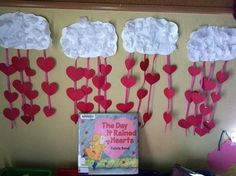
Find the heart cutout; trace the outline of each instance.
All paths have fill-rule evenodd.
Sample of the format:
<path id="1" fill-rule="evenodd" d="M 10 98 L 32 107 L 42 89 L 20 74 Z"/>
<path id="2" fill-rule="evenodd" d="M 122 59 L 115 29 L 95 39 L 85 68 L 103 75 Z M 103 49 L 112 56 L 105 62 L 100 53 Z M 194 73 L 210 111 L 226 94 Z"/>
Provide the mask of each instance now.
<path id="1" fill-rule="evenodd" d="M 145 98 L 148 92 L 146 89 L 142 88 L 137 91 L 137 96 L 140 100 L 144 98 L 144 96 Z"/>
<path id="2" fill-rule="evenodd" d="M 95 71 L 96 70 L 92 69 L 85 68 L 84 71 L 84 77 L 87 79 L 92 79 L 90 78 L 94 77 L 95 73 Z"/>
<path id="3" fill-rule="evenodd" d="M 142 127 L 144 127 L 147 122 L 151 119 L 152 115 L 152 113 L 149 113 L 147 112 L 143 114 L 143 121 L 144 123 Z"/>
<path id="4" fill-rule="evenodd" d="M 94 97 L 94 101 L 99 104 L 101 104 L 102 101 L 106 99 L 105 98 L 103 95 L 98 95 Z"/>
<path id="5" fill-rule="evenodd" d="M 222 84 L 223 83 L 227 80 L 228 80 L 229 76 L 229 74 L 225 72 L 219 71 L 218 71 L 216 75 L 216 76 L 218 83 Z"/>
<path id="6" fill-rule="evenodd" d="M 131 76 L 126 75 L 121 78 L 121 82 L 126 88 L 130 88 L 136 84 L 136 80 L 134 76 L 130 75 Z"/>
<path id="7" fill-rule="evenodd" d="M 92 91 L 93 91 L 91 87 L 84 85 L 80 88 L 84 93 L 84 95 L 90 95 L 88 94 L 92 93 Z"/>
<path id="8" fill-rule="evenodd" d="M 22 121 L 26 124 L 28 124 L 32 121 L 32 117 L 27 115 L 23 115 L 20 117 Z"/>
<path id="9" fill-rule="evenodd" d="M 171 113 L 165 112 L 164 111 L 163 117 L 166 123 L 167 124 L 168 124 L 172 121 L 172 117 Z"/>
<path id="10" fill-rule="evenodd" d="M 19 95 L 15 92 L 4 91 L 4 95 L 8 102 L 11 103 L 13 103 L 16 99 L 17 101 L 18 96 Z"/>
<path id="11" fill-rule="evenodd" d="M 159 81 L 160 77 L 161 76 L 157 73 L 147 73 L 145 76 L 145 80 L 151 85 L 152 85 Z"/>
<path id="12" fill-rule="evenodd" d="M 13 74 L 17 71 L 15 67 L 12 65 L 7 66 L 5 63 L 0 63 L 0 71 L 4 73 L 5 75 L 9 76 Z"/>
<path id="13" fill-rule="evenodd" d="M 40 68 L 41 69 L 46 72 L 48 72 L 52 70 L 56 64 L 55 59 L 51 57 L 43 58 L 45 57 L 39 57 L 37 60 L 37 64 Z"/>
<path id="14" fill-rule="evenodd" d="M 134 106 L 134 102 L 129 102 L 125 103 L 118 103 L 116 106 L 117 109 L 122 112 L 125 113 L 129 112 L 133 107 Z"/>
<path id="15" fill-rule="evenodd" d="M 173 97 L 175 94 L 175 90 L 171 88 L 165 88 L 164 91 L 165 96 L 169 99 L 173 98 Z"/>
<path id="16" fill-rule="evenodd" d="M 80 67 L 78 68 L 77 68 L 73 66 L 69 66 L 68 68 L 67 66 L 66 72 L 67 76 L 72 80 L 74 81 L 78 81 L 84 77 L 84 69 Z"/>
<path id="17" fill-rule="evenodd" d="M 189 74 L 192 76 L 196 76 L 201 73 L 201 68 L 194 66 L 190 66 L 188 69 Z"/>
<path id="18" fill-rule="evenodd" d="M 94 110 L 94 105 L 92 103 L 88 102 L 89 103 L 84 102 L 80 102 L 77 104 L 77 108 L 83 113 L 88 113 L 92 112 L 93 108 Z"/>
<path id="19" fill-rule="evenodd" d="M 38 91 L 36 90 L 30 90 L 26 92 L 25 91 L 25 96 L 30 100 L 32 100 L 38 97 Z"/>
<path id="20" fill-rule="evenodd" d="M 217 103 L 221 98 L 221 96 L 215 92 L 212 92 L 211 94 L 211 98 L 214 103 Z"/>
<path id="21" fill-rule="evenodd" d="M 104 91 L 108 91 L 106 90 L 110 89 L 111 85 L 111 83 L 107 82 L 103 84 L 105 85 L 102 86 L 102 90 Z"/>
<path id="22" fill-rule="evenodd" d="M 18 92 L 23 93 L 30 91 L 32 88 L 32 83 L 28 82 L 21 83 L 21 81 L 19 80 L 14 80 L 13 82 L 13 86 Z"/>
<path id="23" fill-rule="evenodd" d="M 206 121 L 203 123 L 206 128 L 210 130 L 214 128 L 215 127 L 215 123 L 214 120 L 209 120 L 211 121 Z"/>
<path id="24" fill-rule="evenodd" d="M 191 90 L 187 90 L 186 92 L 185 90 L 185 96 L 186 100 L 190 103 L 192 102 L 192 91 Z"/>
<path id="25" fill-rule="evenodd" d="M 140 62 L 140 66 L 141 70 L 145 72 L 147 69 L 149 65 L 149 59 L 146 58 L 145 60 Z"/>
<path id="26" fill-rule="evenodd" d="M 201 123 L 203 116 L 201 115 L 197 115 L 196 117 L 193 115 L 189 116 L 188 116 L 186 120 L 187 120 L 187 121 L 191 126 L 195 126 L 195 127 L 201 124 Z"/>
<path id="27" fill-rule="evenodd" d="M 105 77 L 103 76 L 97 76 L 93 77 L 92 81 L 94 85 L 97 89 L 101 89 L 103 86 L 105 82 Z"/>
<path id="28" fill-rule="evenodd" d="M 79 115 L 77 114 L 72 114 L 74 115 L 70 115 L 72 116 L 70 117 L 72 121 L 73 121 L 76 125 L 79 119 Z"/>
<path id="29" fill-rule="evenodd" d="M 73 101 L 77 101 L 82 99 L 84 96 L 84 91 L 80 89 L 76 89 L 72 87 L 68 88 L 66 92 L 68 97 Z"/>
<path id="30" fill-rule="evenodd" d="M 100 118 L 96 120 L 96 123 L 94 129 L 94 134 L 99 134 L 105 138 L 105 141 L 113 141 L 114 136 L 112 135 L 108 135 L 106 131 L 108 131 L 103 129 L 104 123 L 112 126 L 115 128 L 109 128 L 110 131 L 111 129 L 112 134 L 119 134 L 123 132 L 124 130 L 128 132 L 133 134 L 136 130 L 134 126 L 132 121 L 130 119 L 121 117 L 114 120 L 110 118 Z M 125 143 L 120 140 L 116 142 L 107 142 L 104 151 L 104 153 L 112 159 L 114 160 L 120 157 L 129 147 L 132 143 L 126 142 Z M 124 139 L 128 137 L 126 136 L 116 136 L 116 138 L 120 139 Z M 134 141 L 134 135 L 129 135 L 130 140 Z M 121 148 L 115 152 L 114 151 L 115 146 Z M 116 125 L 119 124 L 124 124 L 127 126 L 125 127 L 121 127 L 121 125 Z"/>
<path id="31" fill-rule="evenodd" d="M 108 100 L 102 100 L 101 103 L 100 103 L 104 110 L 106 110 L 111 106 L 112 102 L 109 98 Z"/>
<path id="32" fill-rule="evenodd" d="M 103 76 L 107 76 L 111 71 L 112 70 L 112 66 L 108 64 L 108 65 L 101 64 L 100 67 L 100 72 L 101 72 Z"/>
<path id="33" fill-rule="evenodd" d="M 208 106 L 204 105 L 206 104 L 201 104 L 200 107 L 200 112 L 201 112 L 203 116 L 205 116 L 211 113 L 212 111 L 212 107 Z"/>
<path id="34" fill-rule="evenodd" d="M 8 119 L 12 121 L 13 121 L 19 116 L 20 112 L 17 108 L 5 108 L 3 111 L 4 116 Z"/>
<path id="35" fill-rule="evenodd" d="M 12 64 L 15 68 L 16 70 L 20 72 L 24 71 L 28 66 L 29 68 L 29 59 L 26 57 L 18 58 L 20 57 L 14 56 L 12 58 Z"/>
<path id="36" fill-rule="evenodd" d="M 43 111 L 46 117 L 49 117 L 55 114 L 56 110 L 55 108 L 47 106 L 46 105 L 43 109 Z"/>
<path id="37" fill-rule="evenodd" d="M 204 76 L 203 81 L 202 87 L 205 91 L 209 91 L 212 90 L 216 87 L 216 83 L 213 81 L 205 77 Z"/>
<path id="38" fill-rule="evenodd" d="M 202 128 L 196 127 L 195 130 L 196 133 L 201 137 L 207 134 L 209 131 L 208 129 L 204 127 Z"/>
<path id="39" fill-rule="evenodd" d="M 34 114 L 37 114 L 40 110 L 40 106 L 35 104 L 35 105 L 24 104 L 22 107 L 22 109 L 26 115 L 28 115 L 32 117 L 36 115 Z"/>
<path id="40" fill-rule="evenodd" d="M 178 124 L 181 128 L 188 129 L 191 125 L 184 119 L 180 119 L 178 122 Z"/>
<path id="41" fill-rule="evenodd" d="M 41 84 L 42 91 L 43 90 L 47 95 L 51 96 L 57 92 L 58 88 L 58 84 L 54 82 L 53 83 L 49 83 L 45 81 Z"/>
<path id="42" fill-rule="evenodd" d="M 167 65 L 167 64 L 163 66 L 163 70 L 169 75 L 170 75 L 176 71 L 177 67 L 176 65 Z"/>
<path id="43" fill-rule="evenodd" d="M 133 59 L 132 59 L 129 58 L 125 60 L 125 65 L 127 70 L 128 70 L 132 69 L 135 64 L 135 60 Z"/>
<path id="44" fill-rule="evenodd" d="M 33 69 L 29 67 L 27 67 L 26 69 L 25 67 L 25 72 L 28 77 L 31 77 L 36 75 L 36 71 Z"/>
<path id="45" fill-rule="evenodd" d="M 199 93 L 201 92 L 194 91 L 193 93 L 192 91 L 191 98 L 195 104 L 198 104 L 204 101 L 205 101 L 205 96 L 203 96 Z"/>

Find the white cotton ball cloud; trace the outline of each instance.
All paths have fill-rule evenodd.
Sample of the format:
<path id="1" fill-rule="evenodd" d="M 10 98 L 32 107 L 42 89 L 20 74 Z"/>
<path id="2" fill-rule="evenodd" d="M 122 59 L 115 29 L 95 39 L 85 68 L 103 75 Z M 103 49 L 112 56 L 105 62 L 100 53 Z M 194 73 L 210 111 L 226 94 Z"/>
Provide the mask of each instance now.
<path id="1" fill-rule="evenodd" d="M 167 21 L 168 20 L 162 19 L 158 19 L 151 17 L 148 17 L 144 18 L 139 18 L 132 20 L 128 21 L 125 25 L 123 30 L 122 33 L 123 46 L 126 51 L 131 53 L 136 52 L 138 52 L 144 54 L 155 54 L 166 55 L 170 54 L 176 50 L 176 43 L 178 39 L 178 27 L 175 23 Z"/>
<path id="2" fill-rule="evenodd" d="M 46 19 L 40 16 L 36 16 L 33 14 L 26 14 L 21 12 L 17 12 L 15 13 L 6 13 L 0 16 L 0 46 L 4 48 L 26 49 L 24 50 L 30 49 L 43 50 L 49 48 L 51 44 L 50 32 L 49 25 Z"/>
<path id="3" fill-rule="evenodd" d="M 196 31 L 191 33 L 190 38 L 187 44 L 188 56 L 190 61 L 194 62 L 203 61 L 233 60 L 236 56 L 236 28 L 232 28 L 215 26 L 202 26 Z"/>
<path id="4" fill-rule="evenodd" d="M 117 49 L 117 35 L 115 29 L 113 25 L 109 23 L 105 23 L 98 21 L 93 22 L 88 20 L 85 16 L 79 20 L 80 21 L 69 26 L 64 28 L 62 31 L 62 36 L 60 40 L 60 41 L 64 54 L 70 58 L 77 59 L 75 58 L 81 57 L 85 58 L 90 57 L 96 57 L 100 56 L 105 57 L 113 56 L 116 53 Z"/>

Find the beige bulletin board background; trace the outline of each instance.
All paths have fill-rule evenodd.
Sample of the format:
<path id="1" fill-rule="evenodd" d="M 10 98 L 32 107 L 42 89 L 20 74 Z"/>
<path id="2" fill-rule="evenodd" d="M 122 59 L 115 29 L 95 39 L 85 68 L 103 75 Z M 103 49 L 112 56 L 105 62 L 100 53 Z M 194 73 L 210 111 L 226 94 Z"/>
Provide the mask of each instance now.
<path id="1" fill-rule="evenodd" d="M 49 118 L 45 118 L 42 111 L 37 115 L 35 121 L 28 126 L 18 119 L 16 128 L 11 130 L 9 121 L 0 117 L 0 168 L 7 166 L 32 166 L 57 168 L 60 167 L 77 167 L 77 126 L 69 119 L 73 111 L 73 105 L 66 95 L 66 89 L 73 84 L 66 75 L 65 72 L 66 67 L 74 64 L 74 61 L 66 57 L 61 51 L 59 43 L 62 28 L 75 22 L 82 16 L 86 16 L 91 20 L 100 20 L 105 22 L 109 21 L 115 25 L 119 35 L 118 50 L 116 55 L 107 61 L 113 66 L 112 72 L 107 79 L 113 84 L 107 96 L 113 100 L 111 112 L 116 112 L 115 104 L 123 100 L 124 94 L 124 90 L 119 80 L 126 71 L 124 65 L 124 60 L 127 54 L 122 47 L 122 41 L 120 36 L 123 26 L 127 20 L 139 17 L 152 16 L 159 18 L 164 18 L 176 22 L 179 27 L 180 38 L 178 42 L 178 49 L 172 56 L 172 62 L 178 66 L 178 70 L 173 75 L 173 85 L 177 91 L 173 101 L 173 109 L 175 116 L 171 130 L 164 134 L 164 122 L 162 118 L 162 113 L 166 110 L 167 102 L 164 96 L 163 91 L 167 83 L 167 78 L 165 73 L 161 69 L 165 62 L 164 57 L 159 57 L 156 64 L 158 72 L 161 74 L 161 80 L 155 86 L 153 100 L 153 116 L 149 123 L 140 131 L 140 163 L 142 168 L 151 168 L 161 170 L 165 170 L 169 169 L 176 163 L 184 165 L 188 167 L 198 169 L 207 167 L 206 157 L 209 152 L 216 148 L 221 130 L 236 130 L 236 112 L 235 108 L 236 100 L 236 95 L 235 91 L 236 83 L 236 61 L 231 61 L 227 68 L 230 73 L 230 78 L 223 86 L 223 97 L 217 106 L 215 117 L 218 126 L 208 135 L 202 138 L 191 134 L 185 137 L 184 131 L 177 126 L 178 119 L 183 118 L 186 107 L 186 102 L 184 96 L 184 91 L 188 88 L 190 81 L 190 77 L 187 73 L 187 68 L 191 63 L 187 60 L 186 43 L 190 33 L 201 25 L 211 24 L 216 25 L 236 26 L 236 23 L 231 14 L 189 14 L 179 13 L 137 12 L 101 11 L 44 9 L 16 8 L 8 8 L 0 7 L 0 14 L 8 12 L 23 11 L 21 12 L 32 13 L 46 17 L 49 21 L 53 40 L 52 47 L 48 50 L 48 54 L 56 58 L 57 64 L 54 70 L 49 74 L 50 80 L 59 83 L 59 92 L 52 97 L 52 104 L 57 108 L 57 112 L 55 116 Z M 43 107 L 47 104 L 47 99 L 41 90 L 40 85 L 44 78 L 43 73 L 36 65 L 36 58 L 43 54 L 35 50 L 30 53 L 31 67 L 37 70 L 37 75 L 33 79 L 34 87 L 39 91 L 40 95 L 35 102 L 39 104 Z M 2 92 L 5 90 L 5 76 L 0 73 L 0 113 L 7 104 Z M 139 87 L 142 81 L 138 81 L 137 85 L 131 92 L 131 99 L 135 101 L 135 108 L 137 105 L 136 91 Z M 133 74 L 140 77 L 141 73 L 137 63 Z M 0 62 L 4 62 L 4 50 L 0 49 Z M 141 55 L 135 54 L 135 60 L 140 61 Z M 79 58 L 79 64 L 85 65 L 85 61 Z M 218 62 L 216 70 L 220 68 L 222 62 Z M 15 50 L 11 50 L 11 55 L 15 54 Z M 95 59 L 91 65 L 95 67 Z M 15 105 L 20 106 L 20 101 Z"/>

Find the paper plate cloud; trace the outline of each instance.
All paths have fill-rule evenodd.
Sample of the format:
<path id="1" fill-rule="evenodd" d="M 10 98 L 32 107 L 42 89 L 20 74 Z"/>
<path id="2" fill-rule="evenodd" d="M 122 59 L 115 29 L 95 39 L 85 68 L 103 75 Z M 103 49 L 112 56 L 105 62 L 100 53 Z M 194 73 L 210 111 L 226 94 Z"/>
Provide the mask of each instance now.
<path id="1" fill-rule="evenodd" d="M 6 13 L 0 16 L 0 46 L 4 48 L 26 49 L 32 49 L 41 50 L 49 48 L 51 43 L 50 32 L 49 25 L 46 19 L 40 16 L 37 16 L 33 14 L 26 14 L 21 12 L 18 12 L 14 13 Z"/>
<path id="2" fill-rule="evenodd" d="M 132 20 L 128 21 L 125 25 L 123 30 L 122 33 L 123 46 L 126 51 L 131 53 L 136 52 L 138 52 L 144 54 L 154 54 L 167 55 L 175 51 L 176 49 L 176 43 L 178 39 L 178 27 L 175 23 L 167 21 L 168 20 L 162 19 L 158 19 L 151 17 L 148 17 L 144 18 L 139 18 Z"/>
<path id="3" fill-rule="evenodd" d="M 111 56 L 115 54 L 117 50 L 117 35 L 115 29 L 113 25 L 109 23 L 105 23 L 98 21 L 93 22 L 88 20 L 85 16 L 84 18 L 81 18 L 79 22 L 73 24 L 67 27 L 63 28 L 62 33 L 62 35 L 60 41 L 62 48 L 62 50 L 66 56 L 75 59 L 79 57 L 85 57 L 83 58 L 92 57 L 96 57 L 98 56 L 107 57 Z"/>
<path id="4" fill-rule="evenodd" d="M 208 61 L 227 60 L 231 60 L 235 58 L 236 56 L 236 28 L 232 28 L 215 26 L 202 26 L 196 31 L 191 33 L 190 38 L 187 44 L 188 56 L 190 61 L 194 62 L 203 61 Z"/>

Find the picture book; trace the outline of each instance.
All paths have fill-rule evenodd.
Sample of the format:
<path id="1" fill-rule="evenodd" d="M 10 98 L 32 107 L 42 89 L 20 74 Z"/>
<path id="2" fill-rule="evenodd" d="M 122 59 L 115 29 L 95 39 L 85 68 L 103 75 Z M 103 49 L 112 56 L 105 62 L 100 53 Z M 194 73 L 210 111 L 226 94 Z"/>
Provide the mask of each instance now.
<path id="1" fill-rule="evenodd" d="M 126 114 L 118 113 L 100 113 L 96 114 L 80 114 L 80 120 L 78 126 L 78 163 L 79 173 L 81 174 L 85 173 L 91 175 L 107 175 L 130 174 L 138 174 L 138 115 L 135 113 Z"/>

